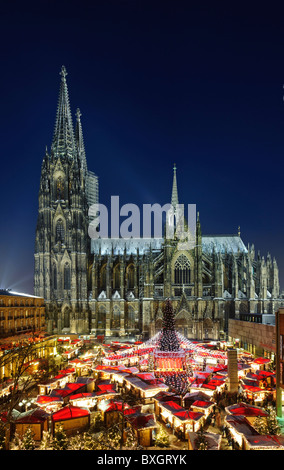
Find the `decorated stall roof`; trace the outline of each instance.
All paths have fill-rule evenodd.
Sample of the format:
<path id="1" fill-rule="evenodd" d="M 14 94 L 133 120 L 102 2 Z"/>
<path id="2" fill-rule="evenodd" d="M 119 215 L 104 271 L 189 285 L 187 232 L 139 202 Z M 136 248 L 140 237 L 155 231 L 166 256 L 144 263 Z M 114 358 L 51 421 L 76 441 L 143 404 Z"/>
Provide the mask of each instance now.
<path id="1" fill-rule="evenodd" d="M 65 387 L 67 390 L 67 388 L 71 390 L 76 390 L 80 388 L 82 388 L 86 385 L 84 384 L 83 384 L 75 382 L 69 382 L 71 383 L 67 383 Z"/>
<path id="2" fill-rule="evenodd" d="M 161 401 L 161 406 L 172 412 L 180 411 L 184 411 L 185 409 L 179 405 L 179 404 L 174 401 L 170 400 L 172 401 L 162 402 Z"/>
<path id="3" fill-rule="evenodd" d="M 209 395 L 204 392 L 200 390 L 201 391 L 199 391 L 188 393 L 184 396 L 184 400 L 190 401 L 191 399 L 192 401 L 192 403 L 197 400 L 211 401 L 210 400 L 210 395 Z"/>
<path id="4" fill-rule="evenodd" d="M 179 402 L 180 400 L 180 396 L 175 394 L 174 392 L 164 391 L 160 391 L 152 398 L 156 399 L 158 401 L 166 401 L 164 402 L 170 401 L 170 400 Z"/>
<path id="5" fill-rule="evenodd" d="M 51 403 L 59 402 L 63 402 L 63 401 L 62 397 L 58 396 L 46 395 L 39 395 L 36 400 L 35 403 L 40 406 L 41 405 L 45 405 Z"/>
<path id="6" fill-rule="evenodd" d="M 157 426 L 156 420 L 154 414 L 147 414 L 141 413 L 139 414 L 131 415 L 127 417 L 127 419 L 135 429 L 139 430 L 143 429 L 156 428 Z"/>
<path id="7" fill-rule="evenodd" d="M 215 404 L 211 401 L 197 400 L 193 402 L 191 406 L 201 408 L 207 408 L 212 406 Z"/>
<path id="8" fill-rule="evenodd" d="M 258 364 L 261 365 L 266 364 L 271 362 L 271 359 L 266 358 L 262 357 L 258 357 L 260 358 L 255 358 L 253 361 L 254 364 Z"/>
<path id="9" fill-rule="evenodd" d="M 72 390 L 71 392 L 70 389 L 65 389 L 67 388 L 62 389 L 58 388 L 60 389 L 55 389 L 51 392 L 50 396 L 52 397 L 57 396 L 57 397 L 59 396 L 63 398 L 67 397 L 68 395 L 72 394 Z"/>
<path id="10" fill-rule="evenodd" d="M 284 436 L 268 435 L 255 435 L 251 436 L 245 436 L 246 441 L 248 442 L 251 449 L 259 450 L 264 449 L 262 450 L 273 449 L 284 450 Z"/>
<path id="11" fill-rule="evenodd" d="M 75 394 L 70 396 L 70 400 L 73 400 L 83 398 L 89 398 L 97 396 L 94 394 L 96 393 L 90 392 L 84 392 L 86 393 L 81 393 Z"/>
<path id="12" fill-rule="evenodd" d="M 68 405 L 52 414 L 51 417 L 52 421 L 60 421 L 65 420 L 82 417 L 90 415 L 90 413 L 87 409 L 78 407 L 72 405 Z"/>
<path id="13" fill-rule="evenodd" d="M 108 391 L 106 390 L 116 391 L 115 388 L 115 384 L 111 383 L 102 383 L 98 384 L 98 389 L 101 391 Z"/>
<path id="14" fill-rule="evenodd" d="M 220 450 L 221 443 L 221 439 L 222 439 L 220 434 L 216 434 L 208 432 L 205 432 L 203 435 L 206 440 L 207 446 L 207 450 Z M 196 444 L 197 446 L 198 438 L 198 434 L 195 432 L 188 432 L 188 437 L 191 444 L 192 449 L 195 450 L 197 449 Z"/>
<path id="15" fill-rule="evenodd" d="M 269 415 L 264 409 L 244 402 L 241 402 L 227 407 L 226 409 L 227 413 L 229 413 L 233 415 L 242 415 L 250 417 L 254 416 L 256 417 L 258 416 L 265 417 Z"/>
<path id="16" fill-rule="evenodd" d="M 146 372 L 144 373 L 138 373 L 137 376 L 138 377 L 143 380 L 146 381 L 152 380 L 155 379 L 155 375 L 154 373 Z"/>
<path id="17" fill-rule="evenodd" d="M 265 390 L 257 386 L 252 385 L 242 384 L 242 388 L 246 391 L 253 393 L 261 392 L 265 391 Z"/>
<path id="18" fill-rule="evenodd" d="M 43 422 L 47 420 L 49 416 L 50 415 L 40 408 L 35 408 L 19 414 L 15 420 L 16 424 L 23 423 L 28 424 L 28 423 L 32 424 L 39 423 Z"/>
<path id="19" fill-rule="evenodd" d="M 73 368 L 67 368 L 62 370 L 61 370 L 57 373 L 62 374 L 63 374 L 67 375 L 75 372 L 75 369 Z"/>
<path id="20" fill-rule="evenodd" d="M 120 401 L 112 401 L 108 406 L 105 411 L 106 413 L 112 411 L 116 411 L 123 412 L 124 415 L 131 415 L 137 413 L 139 413 L 141 409 L 141 405 L 139 405 L 131 407 L 126 403 L 124 403 Z"/>
<path id="21" fill-rule="evenodd" d="M 204 415 L 202 412 L 196 412 L 188 410 L 183 409 L 182 411 L 173 412 L 174 416 L 183 421 L 192 420 L 197 421 L 205 416 Z"/>
<path id="22" fill-rule="evenodd" d="M 237 432 L 246 436 L 259 436 L 259 433 L 252 427 L 244 415 L 228 415 L 225 417 L 225 421 L 226 421 L 228 425 L 232 426 Z"/>

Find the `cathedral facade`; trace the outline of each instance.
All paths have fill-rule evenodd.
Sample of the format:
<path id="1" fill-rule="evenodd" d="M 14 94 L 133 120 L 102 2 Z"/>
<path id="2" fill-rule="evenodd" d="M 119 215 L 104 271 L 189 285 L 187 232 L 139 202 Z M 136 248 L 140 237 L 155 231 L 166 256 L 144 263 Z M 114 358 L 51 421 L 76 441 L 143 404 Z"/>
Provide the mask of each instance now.
<path id="1" fill-rule="evenodd" d="M 151 337 L 161 329 L 164 303 L 167 298 L 171 298 L 175 313 L 176 329 L 189 339 L 197 340 L 210 339 L 217 340 L 226 338 L 229 318 L 240 318 L 244 315 L 274 314 L 281 302 L 279 295 L 279 278 L 276 260 L 268 254 L 266 259 L 255 253 L 254 246 L 245 246 L 239 233 L 230 235 L 203 235 L 198 212 L 196 217 L 195 244 L 182 247 L 176 233 L 158 238 L 134 238 L 127 240 L 120 238 L 106 238 L 91 239 L 88 233 L 90 221 L 89 208 L 98 201 L 98 177 L 88 169 L 83 137 L 80 110 L 76 114 L 76 125 L 74 130 L 67 85 L 65 67 L 62 67 L 59 97 L 54 133 L 50 151 L 46 150 L 41 170 L 38 217 L 36 230 L 35 251 L 34 294 L 45 299 L 47 332 L 60 334 L 68 333 L 104 335 L 108 337 Z M 174 166 L 171 203 L 174 208 L 178 206 L 178 196 L 176 170 Z"/>

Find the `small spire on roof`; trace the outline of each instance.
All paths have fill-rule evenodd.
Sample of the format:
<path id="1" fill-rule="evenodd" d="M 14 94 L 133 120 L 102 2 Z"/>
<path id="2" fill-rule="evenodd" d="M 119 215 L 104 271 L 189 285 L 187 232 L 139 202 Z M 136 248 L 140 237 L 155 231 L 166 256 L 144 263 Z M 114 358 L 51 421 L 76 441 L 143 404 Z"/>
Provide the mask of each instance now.
<path id="1" fill-rule="evenodd" d="M 80 118 L 82 114 L 81 113 L 79 108 L 77 108 L 76 113 L 77 121 L 80 121 Z"/>
<path id="2" fill-rule="evenodd" d="M 176 165 L 174 162 L 174 166 L 173 168 L 174 172 L 173 179 L 172 194 L 171 203 L 175 210 L 177 208 L 175 207 L 179 204 L 178 197 L 177 183 L 176 172 Z"/>

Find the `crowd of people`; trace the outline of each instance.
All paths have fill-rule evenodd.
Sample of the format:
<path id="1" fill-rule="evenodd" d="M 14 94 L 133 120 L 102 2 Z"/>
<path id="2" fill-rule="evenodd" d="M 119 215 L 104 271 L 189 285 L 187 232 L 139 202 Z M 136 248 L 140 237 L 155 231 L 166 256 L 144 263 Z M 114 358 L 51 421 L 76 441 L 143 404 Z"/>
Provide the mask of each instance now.
<path id="1" fill-rule="evenodd" d="M 169 386 L 171 390 L 175 392 L 180 395 L 184 395 L 187 392 L 189 383 L 188 380 L 188 374 L 184 371 L 185 372 L 175 371 L 155 371 L 155 376 L 162 379 L 165 383 L 165 384 Z"/>

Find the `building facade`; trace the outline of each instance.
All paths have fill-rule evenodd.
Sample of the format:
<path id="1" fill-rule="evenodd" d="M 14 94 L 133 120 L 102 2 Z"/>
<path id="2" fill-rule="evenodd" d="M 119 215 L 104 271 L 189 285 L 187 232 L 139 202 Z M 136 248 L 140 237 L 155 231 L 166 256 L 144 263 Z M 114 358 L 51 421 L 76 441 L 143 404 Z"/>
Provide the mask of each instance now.
<path id="1" fill-rule="evenodd" d="M 279 305 L 279 280 L 277 262 L 268 254 L 266 259 L 255 253 L 254 246 L 245 246 L 239 233 L 230 235 L 202 235 L 200 218 L 197 212 L 193 244 L 182 243 L 175 230 L 171 236 L 165 235 L 159 238 L 133 238 L 126 240 L 122 238 L 92 239 L 88 236 L 89 208 L 98 201 L 98 177 L 88 169 L 81 123 L 81 113 L 77 111 L 76 129 L 74 133 L 66 79 L 66 70 L 62 66 L 59 99 L 53 140 L 43 159 L 40 182 L 38 219 L 36 231 L 34 287 L 37 295 L 45 298 L 48 333 L 102 334 L 106 336 L 136 336 L 151 337 L 161 329 L 163 315 L 162 310 L 165 299 L 171 298 L 175 311 L 176 329 L 190 339 L 223 339 L 227 336 L 229 318 L 239 318 L 242 313 L 254 313 L 273 314 Z M 176 171 L 174 167 L 171 203 L 175 211 L 179 206 Z"/>
<path id="2" fill-rule="evenodd" d="M 0 339 L 10 336 L 43 331 L 45 330 L 45 312 L 44 299 L 27 294 L 23 294 L 4 289 L 0 289 Z"/>

